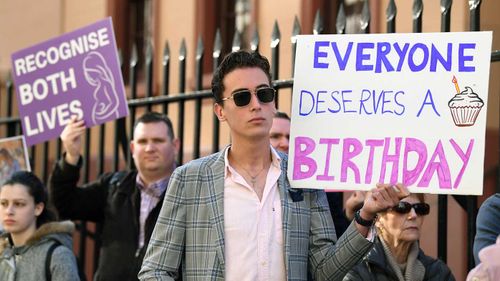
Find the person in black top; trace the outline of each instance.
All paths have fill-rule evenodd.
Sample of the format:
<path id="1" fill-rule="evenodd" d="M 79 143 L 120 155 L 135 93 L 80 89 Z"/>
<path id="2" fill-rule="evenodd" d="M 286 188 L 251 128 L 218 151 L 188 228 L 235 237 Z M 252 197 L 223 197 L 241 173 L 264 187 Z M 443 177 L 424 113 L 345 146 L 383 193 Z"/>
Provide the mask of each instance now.
<path id="1" fill-rule="evenodd" d="M 77 186 L 79 179 L 82 162 L 80 154 L 82 143 L 82 136 L 85 130 L 84 121 L 73 118 L 61 134 L 61 138 L 65 152 L 62 158 L 56 164 L 51 176 L 50 186 L 51 198 L 61 217 L 66 219 L 91 221 L 103 224 L 100 236 L 102 243 L 97 270 L 94 276 L 94 280 L 138 280 L 137 275 L 160 210 L 169 178 L 176 166 L 175 161 L 179 148 L 179 142 L 174 136 L 171 122 L 166 115 L 153 112 L 148 112 L 138 119 L 134 127 L 133 139 L 130 144 L 130 148 L 137 171 L 122 171 L 101 175 L 98 180 L 88 183 L 81 187 Z"/>

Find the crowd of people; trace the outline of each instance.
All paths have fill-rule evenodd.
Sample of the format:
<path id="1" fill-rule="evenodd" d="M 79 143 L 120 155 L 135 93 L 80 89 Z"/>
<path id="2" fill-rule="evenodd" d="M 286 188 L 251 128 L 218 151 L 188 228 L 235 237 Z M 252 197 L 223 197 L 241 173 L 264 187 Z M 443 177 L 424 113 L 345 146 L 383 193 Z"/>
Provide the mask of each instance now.
<path id="1" fill-rule="evenodd" d="M 270 66 L 266 58 L 257 53 L 238 51 L 227 55 L 213 76 L 212 91 L 215 100 L 214 111 L 220 122 L 225 122 L 230 129 L 231 143 L 219 152 L 178 166 L 175 161 L 179 148 L 179 140 L 175 138 L 171 121 L 163 114 L 148 111 L 135 122 L 130 148 L 136 170 L 103 174 L 95 181 L 79 186 L 84 121 L 73 117 L 60 136 L 65 153 L 53 168 L 48 190 L 32 172 L 15 172 L 0 188 L 0 209 L 4 232 L 0 238 L 0 280 L 78 280 L 82 277 L 72 251 L 73 220 L 85 220 L 99 223 L 102 227 L 99 236 L 102 243 L 94 280 L 338 280 L 456 280 L 448 266 L 438 259 L 425 255 L 419 244 L 423 221 L 431 210 L 423 194 L 412 194 L 401 184 L 377 184 L 372 190 L 352 192 L 342 210 L 342 193 L 312 189 L 295 189 L 290 186 L 287 175 L 290 118 L 275 108 L 275 91 L 271 86 Z M 500 230 L 495 216 L 500 216 L 500 197 L 496 196 L 482 205 L 478 218 L 478 230 L 474 249 L 477 262 L 488 263 L 486 252 L 491 253 Z M 471 279 L 485 273 L 482 267 L 471 273 Z"/>

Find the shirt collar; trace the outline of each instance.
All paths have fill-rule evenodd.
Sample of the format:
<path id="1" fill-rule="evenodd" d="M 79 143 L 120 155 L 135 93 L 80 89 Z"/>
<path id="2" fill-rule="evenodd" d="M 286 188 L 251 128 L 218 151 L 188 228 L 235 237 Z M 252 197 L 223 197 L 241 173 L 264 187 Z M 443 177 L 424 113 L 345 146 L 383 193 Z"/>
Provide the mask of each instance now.
<path id="1" fill-rule="evenodd" d="M 167 176 L 152 183 L 147 186 L 146 186 L 141 178 L 139 172 L 136 177 L 136 184 L 137 186 L 141 191 L 158 198 L 163 194 L 167 187 L 169 180 L 170 176 Z"/>
<path id="2" fill-rule="evenodd" d="M 228 154 L 231 147 L 232 146 L 228 146 L 224 152 L 224 161 L 225 165 L 224 174 L 224 178 L 226 178 L 232 174 L 230 173 L 234 173 L 234 169 L 229 163 L 228 158 Z M 270 146 L 271 150 L 271 158 L 272 162 L 271 165 L 276 167 L 276 168 L 280 169 L 282 159 L 276 151 L 272 146 Z"/>

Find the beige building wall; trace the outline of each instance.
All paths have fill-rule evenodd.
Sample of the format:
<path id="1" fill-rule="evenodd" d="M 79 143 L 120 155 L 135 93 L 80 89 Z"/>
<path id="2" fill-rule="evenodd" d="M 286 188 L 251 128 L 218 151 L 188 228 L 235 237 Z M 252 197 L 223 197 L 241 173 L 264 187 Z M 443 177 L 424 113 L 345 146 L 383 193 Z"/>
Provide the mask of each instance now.
<path id="1" fill-rule="evenodd" d="M 74 30 L 104 18 L 108 16 L 106 8 L 107 8 L 107 0 L 87 0 L 83 1 L 67 0 L 60 0 L 59 2 L 61 3 L 63 12 L 62 14 L 63 22 L 62 24 L 63 28 L 63 32 Z M 43 1 L 31 1 L 39 3 L 37 2 L 43 3 Z"/>
<path id="2" fill-rule="evenodd" d="M 61 34 L 62 28 L 61 8 L 59 0 L 48 0 L 43 3 L 37 1 L 23 0 L 0 0 L 0 35 L 2 39 L 0 45 L 0 80 L 4 80 L 5 75 L 10 69 L 11 60 L 10 59 L 10 54 L 15 51 L 22 48 Z"/>
<path id="3" fill-rule="evenodd" d="M 94 22 L 106 16 L 106 0 L 88 0 L 84 1 L 66 0 L 45 0 L 41 1 L 31 0 L 0 0 L 0 35 L 1 39 L 0 48 L 0 81 L 4 81 L 7 74 L 10 70 L 11 61 L 10 57 L 13 52 L 22 49 L 83 26 Z"/>

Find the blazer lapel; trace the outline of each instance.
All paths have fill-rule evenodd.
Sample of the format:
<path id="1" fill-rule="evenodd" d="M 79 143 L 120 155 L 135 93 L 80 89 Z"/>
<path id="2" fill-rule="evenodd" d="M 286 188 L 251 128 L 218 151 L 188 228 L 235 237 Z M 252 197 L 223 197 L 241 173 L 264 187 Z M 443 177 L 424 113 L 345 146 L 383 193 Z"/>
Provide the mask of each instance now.
<path id="1" fill-rule="evenodd" d="M 286 272 L 289 272 L 289 265 L 290 247 L 290 229 L 291 213 L 292 215 L 291 208 L 292 207 L 289 203 L 288 195 L 289 183 L 287 179 L 287 158 L 280 154 L 281 159 L 281 174 L 278 180 L 278 185 L 280 196 L 282 211 L 282 224 L 284 244 L 285 264 Z"/>
<path id="2" fill-rule="evenodd" d="M 223 269 L 224 269 L 224 259 L 225 255 L 224 250 L 224 200 L 224 166 L 225 168 L 224 156 L 225 150 L 222 150 L 216 158 L 214 163 L 210 166 L 211 172 L 209 186 L 209 194 L 210 196 L 209 209 L 211 216 L 212 228 L 216 236 L 215 242 L 216 244 L 216 251 Z"/>

